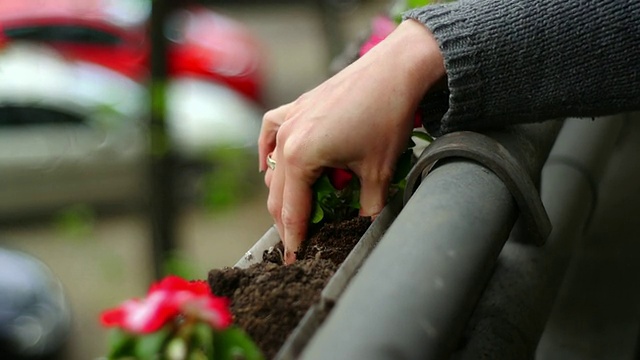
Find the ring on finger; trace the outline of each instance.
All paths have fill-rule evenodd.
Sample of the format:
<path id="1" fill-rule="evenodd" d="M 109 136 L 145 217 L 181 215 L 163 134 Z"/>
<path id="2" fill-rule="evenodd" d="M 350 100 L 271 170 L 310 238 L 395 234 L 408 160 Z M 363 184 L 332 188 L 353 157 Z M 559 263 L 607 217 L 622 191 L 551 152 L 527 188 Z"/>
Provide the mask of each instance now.
<path id="1" fill-rule="evenodd" d="M 267 155 L 266 159 L 266 163 L 267 165 L 271 170 L 275 170 L 276 162 L 276 161 L 272 159 L 270 155 Z"/>

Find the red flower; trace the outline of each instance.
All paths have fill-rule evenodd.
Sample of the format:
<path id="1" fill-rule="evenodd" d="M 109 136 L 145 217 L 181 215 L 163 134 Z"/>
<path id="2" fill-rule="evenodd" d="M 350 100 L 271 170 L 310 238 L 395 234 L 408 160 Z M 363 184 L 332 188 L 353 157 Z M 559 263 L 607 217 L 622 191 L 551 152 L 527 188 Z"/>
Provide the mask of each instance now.
<path id="1" fill-rule="evenodd" d="M 417 111 L 414 116 L 414 128 L 418 128 L 422 127 L 422 115 Z"/>
<path id="2" fill-rule="evenodd" d="M 181 315 L 191 318 L 208 322 L 211 326 L 217 329 L 224 329 L 232 323 L 232 317 L 228 307 L 228 300 L 211 294 L 207 284 L 203 281 L 188 281 L 176 276 L 168 276 L 160 282 L 151 286 L 145 299 L 134 299 L 126 301 L 116 308 L 104 311 L 101 315 L 101 323 L 107 327 L 119 327 L 132 333 L 147 334 L 158 330 Z"/>
<path id="3" fill-rule="evenodd" d="M 333 186 L 338 190 L 343 190 L 349 183 L 353 177 L 353 173 L 347 170 L 343 169 L 334 168 L 330 168 L 326 170 L 330 181 Z"/>

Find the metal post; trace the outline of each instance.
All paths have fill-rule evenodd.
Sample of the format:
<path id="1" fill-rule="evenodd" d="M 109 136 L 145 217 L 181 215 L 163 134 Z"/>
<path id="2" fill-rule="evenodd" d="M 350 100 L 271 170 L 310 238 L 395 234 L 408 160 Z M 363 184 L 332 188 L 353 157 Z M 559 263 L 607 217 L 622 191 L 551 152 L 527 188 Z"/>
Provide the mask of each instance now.
<path id="1" fill-rule="evenodd" d="M 150 142 L 150 186 L 149 213 L 151 225 L 154 274 L 157 279 L 165 275 L 164 265 L 167 255 L 176 248 L 175 227 L 177 204 L 175 192 L 175 158 L 171 146 L 165 123 L 166 107 L 165 93 L 167 81 L 167 42 L 164 33 L 164 25 L 169 9 L 169 0 L 155 0 L 152 4 L 152 9 L 150 30 L 151 44 L 151 76 L 150 93 L 151 99 Z"/>

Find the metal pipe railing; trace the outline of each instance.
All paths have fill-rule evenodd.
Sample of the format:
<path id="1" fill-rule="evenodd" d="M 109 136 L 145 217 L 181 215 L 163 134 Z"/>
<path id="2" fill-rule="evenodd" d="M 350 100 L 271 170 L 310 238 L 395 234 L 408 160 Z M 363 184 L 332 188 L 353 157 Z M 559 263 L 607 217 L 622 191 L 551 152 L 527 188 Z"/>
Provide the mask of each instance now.
<path id="1" fill-rule="evenodd" d="M 494 267 L 495 262 L 517 218 L 517 207 L 512 194 L 499 177 L 478 163 L 462 159 L 445 161 L 425 178 L 344 293 L 328 318 L 302 354 L 303 359 L 430 359 L 446 357 L 452 352 Z M 492 136 L 508 149 L 534 179 L 538 176 L 560 127 L 560 122 L 518 126 Z"/>
<path id="2" fill-rule="evenodd" d="M 626 114 L 597 119 L 593 121 L 584 119 L 567 119 L 542 173 L 541 196 L 554 229 L 544 247 L 533 247 L 511 241 L 507 243 L 499 257 L 496 270 L 485 291 L 465 332 L 465 345 L 455 354 L 454 359 L 476 359 L 487 353 L 497 359 L 526 359 L 534 357 L 535 351 L 559 289 L 576 243 L 580 239 L 593 211 L 597 197 L 597 188 L 622 127 Z"/>

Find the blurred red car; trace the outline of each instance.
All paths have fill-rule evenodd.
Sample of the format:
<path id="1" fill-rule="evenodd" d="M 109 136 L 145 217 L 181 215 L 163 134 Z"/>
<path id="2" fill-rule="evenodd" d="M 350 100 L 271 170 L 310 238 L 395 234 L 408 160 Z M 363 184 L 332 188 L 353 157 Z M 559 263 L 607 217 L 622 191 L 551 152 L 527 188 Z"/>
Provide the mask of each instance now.
<path id="1" fill-rule="evenodd" d="M 117 204 L 135 201 L 146 192 L 146 167 L 149 131 L 148 85 L 150 49 L 150 39 L 147 32 L 151 0 L 0 0 L 0 219 L 10 219 L 33 213 L 48 213 L 72 204 Z M 242 24 L 201 7 L 187 7 L 173 12 L 166 21 L 165 34 L 170 41 L 167 60 L 170 76 L 166 85 L 166 124 L 168 137 L 182 165 L 199 169 L 221 171 L 226 170 L 211 160 L 211 154 L 221 148 L 233 148 L 254 157 L 257 152 L 257 140 L 263 113 L 261 98 L 263 49 Z"/>
<path id="2" fill-rule="evenodd" d="M 145 80 L 148 75 L 150 44 L 147 28 L 150 13 L 151 1 L 133 0 L 1 0 L 0 5 L 0 48 L 12 42 L 27 41 L 47 44 L 69 58 L 91 62 L 117 71 L 137 81 Z M 198 77 L 227 85 L 252 100 L 261 103 L 262 69 L 262 50 L 258 41 L 239 23 L 200 6 L 190 6 L 170 14 L 165 32 L 170 41 L 167 63 L 169 75 L 173 77 L 187 76 Z"/>

